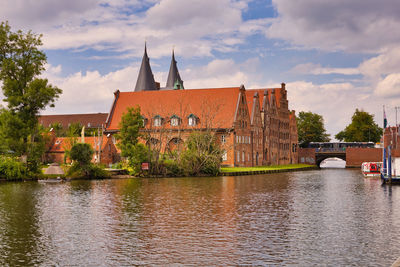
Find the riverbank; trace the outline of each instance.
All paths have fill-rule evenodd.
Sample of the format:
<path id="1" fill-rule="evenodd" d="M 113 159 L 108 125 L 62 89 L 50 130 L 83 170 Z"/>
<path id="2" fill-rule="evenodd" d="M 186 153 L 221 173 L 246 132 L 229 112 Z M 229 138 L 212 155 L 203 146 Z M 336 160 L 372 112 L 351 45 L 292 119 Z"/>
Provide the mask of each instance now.
<path id="1" fill-rule="evenodd" d="M 298 164 L 289 164 L 287 165 L 276 165 L 268 166 L 246 167 L 225 167 L 221 168 L 221 170 L 220 175 L 225 176 L 230 176 L 251 175 L 265 174 L 274 173 L 288 172 L 299 171 L 312 170 L 319 169 L 316 165 Z"/>
<path id="2" fill-rule="evenodd" d="M 296 164 L 290 164 L 288 165 L 259 166 L 257 167 L 222 167 L 219 176 L 234 176 L 249 175 L 268 174 L 286 172 L 302 171 L 319 169 L 316 165 Z M 112 176 L 105 178 L 100 179 L 120 179 L 139 178 L 134 176 L 128 175 L 126 170 L 121 170 L 105 169 Z M 43 175 L 39 178 L 21 179 L 11 179 L 13 180 L 0 179 L 0 182 L 30 181 L 52 179 L 56 177 L 53 175 Z M 63 176 L 63 181 L 80 180 L 89 180 L 92 179 L 87 177 L 77 178 L 68 178 Z M 146 176 L 141 178 L 168 178 L 164 176 L 158 175 L 156 176 Z"/>

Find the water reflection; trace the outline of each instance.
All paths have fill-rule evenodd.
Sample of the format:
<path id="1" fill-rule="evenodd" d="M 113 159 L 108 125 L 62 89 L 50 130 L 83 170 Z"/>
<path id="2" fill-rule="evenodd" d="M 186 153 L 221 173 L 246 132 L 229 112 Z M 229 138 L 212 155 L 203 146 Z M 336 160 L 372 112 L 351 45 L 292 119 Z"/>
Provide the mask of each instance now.
<path id="1" fill-rule="evenodd" d="M 43 266 L 112 266 L 185 264 L 192 265 L 315 265 L 346 266 L 351 265 L 374 266 L 388 265 L 395 260 L 400 251 L 397 246 L 400 240 L 399 187 L 382 187 L 378 180 L 363 178 L 358 170 L 327 169 L 313 171 L 267 175 L 234 177 L 79 181 L 54 185 L 33 183 L 0 184 L 0 266 L 23 266 L 32 265 Z"/>
<path id="2" fill-rule="evenodd" d="M 40 239 L 40 234 L 38 231 L 38 216 L 36 208 L 37 204 L 36 193 L 38 189 L 37 183 L 30 186 L 25 186 L 18 183 L 8 183 L 0 186 L 0 258 L 0 266 L 15 266 L 20 265 L 24 266 L 36 264 L 41 262 L 39 243 L 36 241 Z"/>

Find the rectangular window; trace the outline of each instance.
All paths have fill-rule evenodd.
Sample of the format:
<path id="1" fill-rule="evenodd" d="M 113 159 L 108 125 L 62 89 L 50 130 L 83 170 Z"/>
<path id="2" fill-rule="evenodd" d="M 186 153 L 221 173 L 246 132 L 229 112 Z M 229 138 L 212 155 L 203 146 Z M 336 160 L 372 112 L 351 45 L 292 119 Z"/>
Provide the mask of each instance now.
<path id="1" fill-rule="evenodd" d="M 225 135 L 221 135 L 221 143 L 224 144 L 226 143 L 226 140 Z"/>
<path id="2" fill-rule="evenodd" d="M 245 152 L 243 150 L 242 155 L 242 160 L 244 163 L 245 159 Z"/>
<path id="3" fill-rule="evenodd" d="M 154 126 L 158 127 L 161 126 L 161 118 L 158 118 L 158 117 L 154 119 Z"/>
<path id="4" fill-rule="evenodd" d="M 240 162 L 240 153 L 241 152 L 237 151 L 237 162 Z"/>
<path id="5" fill-rule="evenodd" d="M 196 118 L 192 117 L 189 117 L 189 118 L 188 122 L 189 126 L 195 126 L 196 124 Z"/>
<path id="6" fill-rule="evenodd" d="M 227 161 L 227 153 L 228 152 L 224 151 L 222 156 L 222 160 L 225 161 Z"/>
<path id="7" fill-rule="evenodd" d="M 171 121 L 171 126 L 178 126 L 179 124 L 179 119 L 177 118 L 172 118 Z"/>

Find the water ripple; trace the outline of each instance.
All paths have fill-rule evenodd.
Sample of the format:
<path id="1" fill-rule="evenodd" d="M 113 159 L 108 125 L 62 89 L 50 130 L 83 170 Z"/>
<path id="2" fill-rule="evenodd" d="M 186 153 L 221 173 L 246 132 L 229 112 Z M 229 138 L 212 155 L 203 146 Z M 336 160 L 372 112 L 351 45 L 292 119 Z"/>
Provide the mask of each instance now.
<path id="1" fill-rule="evenodd" d="M 400 187 L 382 187 L 378 180 L 365 180 L 357 170 L 327 170 L 269 175 L 234 177 L 79 181 L 61 184 L 15 183 L 0 184 L 0 266 L 121 266 L 144 265 L 208 265 L 349 266 L 386 266 L 391 264 L 400 253 Z"/>

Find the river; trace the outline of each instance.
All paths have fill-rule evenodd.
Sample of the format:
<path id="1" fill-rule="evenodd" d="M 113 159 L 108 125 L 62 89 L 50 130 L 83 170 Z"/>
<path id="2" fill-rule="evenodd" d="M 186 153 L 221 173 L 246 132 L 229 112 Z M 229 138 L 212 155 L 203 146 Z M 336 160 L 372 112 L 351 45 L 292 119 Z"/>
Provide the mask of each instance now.
<path id="1" fill-rule="evenodd" d="M 278 174 L 232 177 L 143 179 L 77 181 L 58 184 L 43 184 L 35 182 L 0 183 L 0 266 L 79 266 L 190 265 L 202 266 L 217 265 L 340 266 L 388 266 L 400 256 L 400 186 L 382 186 L 378 179 L 364 179 L 359 170 L 337 169 L 318 170 Z"/>

